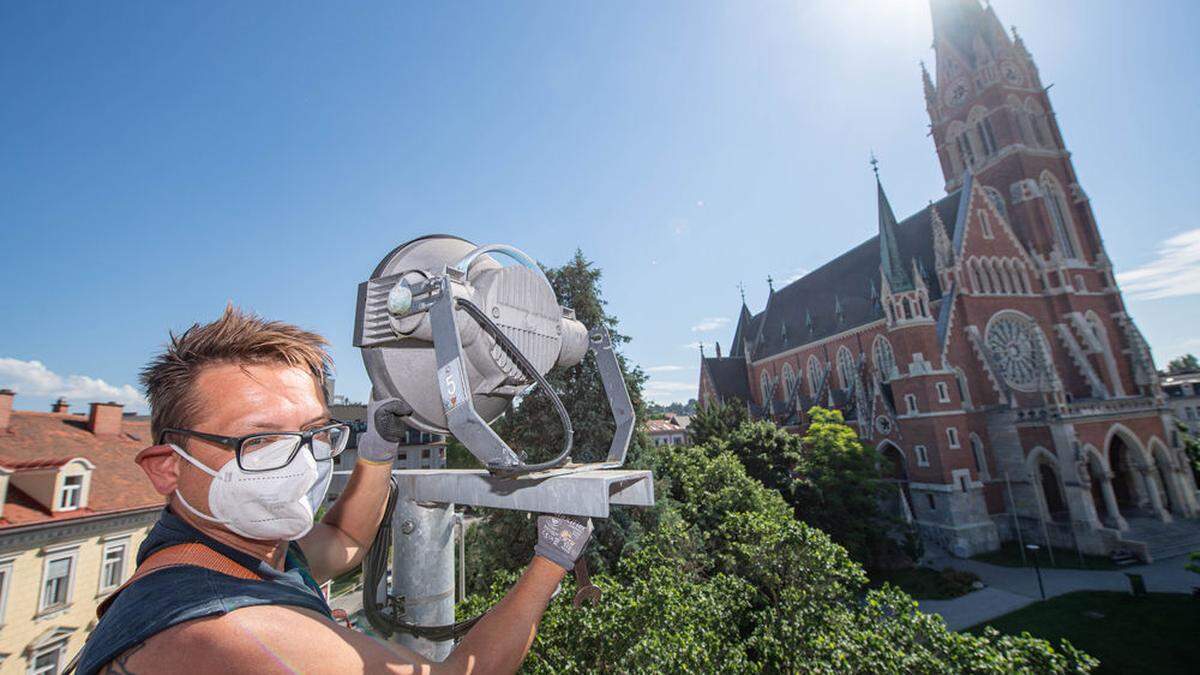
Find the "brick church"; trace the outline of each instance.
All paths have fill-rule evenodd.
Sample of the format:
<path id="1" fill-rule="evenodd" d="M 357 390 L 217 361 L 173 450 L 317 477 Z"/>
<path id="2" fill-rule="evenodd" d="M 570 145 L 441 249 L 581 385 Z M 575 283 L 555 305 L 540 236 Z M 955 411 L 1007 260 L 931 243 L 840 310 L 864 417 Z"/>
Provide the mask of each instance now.
<path id="1" fill-rule="evenodd" d="M 743 302 L 728 355 L 702 356 L 698 400 L 746 404 L 753 415 L 799 431 L 811 406 L 836 407 L 879 454 L 884 473 L 896 487 L 892 506 L 928 540 L 961 557 L 993 549 L 1016 538 L 1100 555 L 1124 549 L 1147 559 L 1173 553 L 1181 542 L 1200 541 L 1196 480 L 1183 453 L 1146 341 L 1128 315 L 1086 193 L 1077 176 L 1034 60 L 1015 30 L 1009 36 L 992 8 L 973 0 L 931 0 L 937 74 L 922 70 L 925 99 L 946 194 L 901 221 L 895 217 L 877 173 L 878 234 L 789 285 L 771 290 L 764 310 L 753 314 Z"/>

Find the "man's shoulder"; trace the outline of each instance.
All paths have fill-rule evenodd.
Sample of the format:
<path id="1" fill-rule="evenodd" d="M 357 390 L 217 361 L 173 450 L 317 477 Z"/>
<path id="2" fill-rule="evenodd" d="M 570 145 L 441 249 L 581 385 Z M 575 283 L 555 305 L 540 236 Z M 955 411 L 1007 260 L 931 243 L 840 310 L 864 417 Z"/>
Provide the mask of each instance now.
<path id="1" fill-rule="evenodd" d="M 257 605 L 244 607 L 225 613 L 182 622 L 152 636 L 118 656 L 99 672 L 107 673 L 172 672 L 185 670 L 193 672 L 251 672 L 260 673 L 312 671 L 313 660 L 332 652 L 346 641 L 338 626 L 312 610 L 286 605 Z"/>

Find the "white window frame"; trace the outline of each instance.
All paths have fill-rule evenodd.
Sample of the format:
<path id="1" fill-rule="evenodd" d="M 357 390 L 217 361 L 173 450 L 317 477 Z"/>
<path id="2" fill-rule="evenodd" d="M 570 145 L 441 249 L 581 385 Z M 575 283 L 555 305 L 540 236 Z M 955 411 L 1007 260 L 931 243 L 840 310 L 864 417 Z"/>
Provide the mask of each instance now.
<path id="1" fill-rule="evenodd" d="M 12 584 L 12 577 L 14 569 L 14 562 L 15 558 L 0 559 L 0 626 L 3 626 L 5 622 L 6 609 L 9 590 Z"/>
<path id="2" fill-rule="evenodd" d="M 950 397 L 948 387 L 945 382 L 937 382 L 935 385 L 937 392 L 939 402 L 946 403 L 950 402 Z"/>
<path id="3" fill-rule="evenodd" d="M 100 571 L 98 585 L 98 594 L 104 594 L 116 589 L 124 582 L 128 565 L 131 539 L 126 537 L 111 540 L 104 542 L 100 564 Z M 108 558 L 109 553 L 119 549 L 123 550 L 120 562 L 120 572 L 116 584 L 106 585 Z"/>
<path id="4" fill-rule="evenodd" d="M 60 673 L 63 666 L 63 658 L 68 643 L 67 638 L 64 638 L 42 647 L 30 653 L 27 671 L 28 675 L 40 675 L 44 673 Z M 49 669 L 35 669 L 35 665 L 39 657 L 47 655 L 52 653 L 56 653 L 56 659 L 53 667 Z"/>
<path id="5" fill-rule="evenodd" d="M 948 427 L 946 430 L 949 446 L 951 448 L 961 448 L 959 433 L 956 427 Z"/>
<path id="6" fill-rule="evenodd" d="M 922 445 L 916 445 L 914 448 L 914 454 L 915 454 L 918 466 L 925 467 L 929 467 L 929 461 L 926 446 Z"/>
<path id="7" fill-rule="evenodd" d="M 909 393 L 904 395 L 904 399 L 906 407 L 907 414 L 915 414 L 919 412 L 917 405 L 917 400 L 914 394 Z"/>
<path id="8" fill-rule="evenodd" d="M 77 544 L 70 547 L 44 551 L 44 558 L 41 582 L 38 587 L 38 616 L 57 612 L 68 607 L 72 604 L 74 585 L 78 564 L 79 548 Z M 63 559 L 69 560 L 70 562 L 66 579 L 66 587 L 63 604 L 45 605 L 49 568 L 51 563 Z"/>
<path id="9" fill-rule="evenodd" d="M 63 477 L 57 500 L 57 511 L 72 511 L 81 508 L 82 504 L 82 496 L 85 476 L 81 474 L 76 474 Z M 67 485 L 67 480 L 78 479 L 78 484 Z M 73 503 L 68 505 L 68 495 L 74 496 Z"/>

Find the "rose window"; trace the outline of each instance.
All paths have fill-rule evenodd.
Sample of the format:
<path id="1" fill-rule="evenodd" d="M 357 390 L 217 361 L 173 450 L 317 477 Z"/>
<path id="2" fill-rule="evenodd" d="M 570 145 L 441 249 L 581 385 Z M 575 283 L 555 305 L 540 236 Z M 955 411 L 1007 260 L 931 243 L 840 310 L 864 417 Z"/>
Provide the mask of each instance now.
<path id="1" fill-rule="evenodd" d="M 986 343 L 998 365 L 1006 382 L 1015 389 L 1027 391 L 1033 390 L 1039 379 L 1043 362 L 1041 340 L 1028 321 L 1014 317 L 1005 317 L 994 321 L 987 331 Z"/>

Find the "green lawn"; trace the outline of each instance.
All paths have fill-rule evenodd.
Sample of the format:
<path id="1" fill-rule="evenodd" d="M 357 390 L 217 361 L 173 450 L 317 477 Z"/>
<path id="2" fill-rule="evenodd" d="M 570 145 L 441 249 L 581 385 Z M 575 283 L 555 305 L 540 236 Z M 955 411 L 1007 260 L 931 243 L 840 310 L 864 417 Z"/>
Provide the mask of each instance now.
<path id="1" fill-rule="evenodd" d="M 880 587 L 885 583 L 889 583 L 899 588 L 917 600 L 943 600 L 961 596 L 971 591 L 972 583 L 978 579 L 974 574 L 949 568 L 939 571 L 926 567 L 918 567 L 909 569 L 882 571 L 877 570 L 869 573 L 871 587 Z"/>
<path id="2" fill-rule="evenodd" d="M 1068 594 L 1037 603 L 971 628 L 969 632 L 980 633 L 984 625 L 991 625 L 1003 633 L 1014 635 L 1026 631 L 1034 636 L 1055 641 L 1063 638 L 1101 661 L 1098 673 L 1196 673 L 1200 668 L 1200 601 L 1183 594 L 1152 594 L 1138 598 L 1125 593 L 1088 591 Z"/>
<path id="3" fill-rule="evenodd" d="M 1039 565 L 1046 568 L 1102 570 L 1112 570 L 1123 569 L 1107 557 L 1101 556 L 1083 555 L 1081 563 L 1080 555 L 1076 550 L 1055 548 L 1054 553 L 1055 561 L 1052 566 L 1047 550 L 1043 549 L 1038 552 Z M 1021 567 L 1022 563 L 1019 547 L 1016 542 L 1004 542 L 999 550 L 976 555 L 972 559 L 982 562 L 1007 567 Z M 1026 552 L 1026 566 L 1033 567 L 1033 562 L 1030 553 Z"/>

